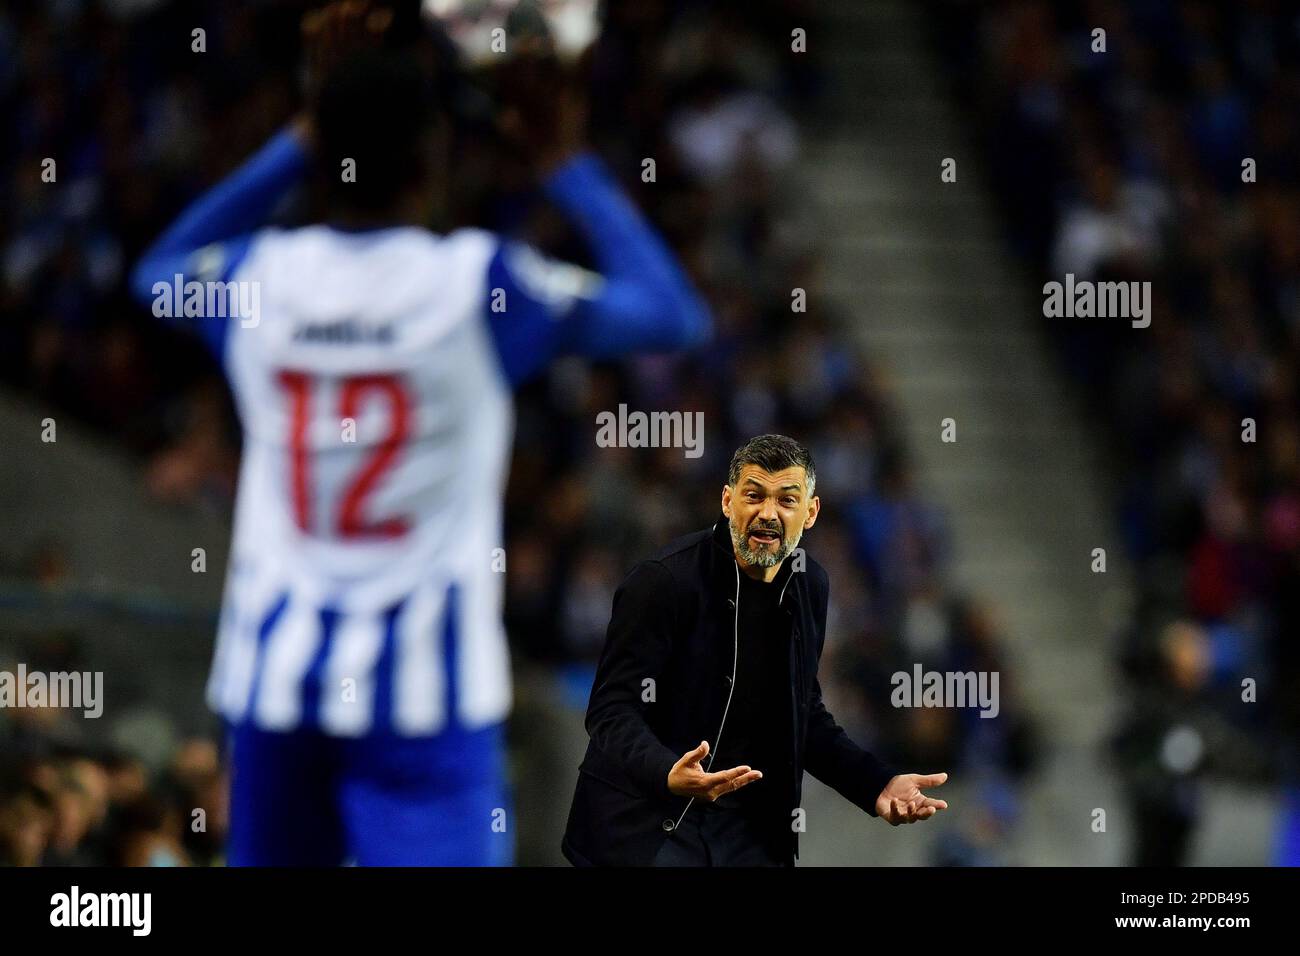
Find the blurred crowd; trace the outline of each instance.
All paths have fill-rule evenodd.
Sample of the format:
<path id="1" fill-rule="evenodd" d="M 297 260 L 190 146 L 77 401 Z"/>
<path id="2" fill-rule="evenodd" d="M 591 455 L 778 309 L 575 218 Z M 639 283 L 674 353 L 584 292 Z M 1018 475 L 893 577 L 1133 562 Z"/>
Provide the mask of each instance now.
<path id="1" fill-rule="evenodd" d="M 226 775 L 219 762 L 217 748 L 210 740 L 192 739 L 177 750 L 170 764 L 161 772 L 151 771 L 142 761 L 125 751 L 53 747 L 43 740 L 29 753 L 8 754 L 9 770 L 0 785 L 0 866 L 173 866 L 218 865 L 223 858 L 226 823 Z"/>
<path id="2" fill-rule="evenodd" d="M 1125 321 L 1053 320 L 1050 330 L 1062 358 L 1111 440 L 1121 481 L 1119 521 L 1140 585 L 1138 604 L 1119 645 L 1132 705 L 1113 742 L 1139 828 L 1134 863 L 1186 863 L 1202 809 L 1204 776 L 1218 773 L 1248 786 L 1288 784 L 1295 808 L 1300 765 L 1300 391 L 1300 7 L 1280 0 L 1235 3 L 1094 1 L 1077 3 L 1021 2 L 945 6 L 952 15 L 945 41 L 984 136 L 992 181 L 1001 193 L 1012 240 L 1042 280 L 1151 281 L 1155 307 L 1149 329 L 1133 329 Z M 1300 863 L 1300 817 L 1292 816 L 1277 839 L 1277 862 Z"/>
<path id="3" fill-rule="evenodd" d="M 816 462 L 822 516 L 802 544 L 832 575 L 831 605 L 821 679 L 830 710 L 858 741 L 887 758 L 961 773 L 974 784 L 969 828 L 944 841 L 938 863 L 1004 863 L 997 846 L 1017 817 L 1016 783 L 1034 767 L 1038 747 L 1000 643 L 996 608 L 951 589 L 945 516 L 917 492 L 890 398 L 850 334 L 852 316 L 833 315 L 819 289 L 824 236 L 797 179 L 802 143 L 815 130 L 824 82 L 815 57 L 790 55 L 791 28 L 813 26 L 815 10 L 802 1 L 629 0 L 610 5 L 599 40 L 583 64 L 591 100 L 590 140 L 675 247 L 716 315 L 717 338 L 700 353 L 594 365 L 565 359 L 519 393 L 516 448 L 507 500 L 507 623 L 517 655 L 591 679 L 617 583 L 628 568 L 678 535 L 713 524 L 732 451 L 752 435 L 781 431 L 811 446 Z M 246 157 L 296 106 L 296 3 L 19 2 L 0 11 L 0 96 L 14 141 L 0 157 L 6 216 L 0 223 L 3 264 L 0 378 L 89 423 L 140 457 L 149 486 L 160 499 L 224 510 L 231 506 L 239 435 L 218 370 L 197 343 L 159 326 L 126 300 L 122 278 L 140 250 L 186 202 Z M 147 767 L 127 753 L 102 753 L 42 735 L 39 718 L 23 717 L 1 755 L 0 852 L 8 862 L 208 863 L 217 859 L 223 814 L 210 810 L 206 832 L 192 830 L 191 808 L 212 806 L 222 773 L 214 745 L 191 740 L 168 760 Z M 455 153 L 457 195 L 446 219 L 525 233 L 554 254 L 586 262 L 586 252 L 558 220 L 535 202 L 511 157 L 494 155 L 490 134 L 467 126 Z M 892 708 L 890 675 L 920 662 L 927 670 L 1000 672 L 1001 717 L 982 721 L 974 710 Z M 601 448 L 596 445 L 596 415 L 624 403 L 632 410 L 704 413 L 703 455 L 688 458 L 682 449 Z M 45 156 L 58 159 L 58 188 L 38 179 Z M 207 54 L 190 53 L 190 30 L 207 27 Z M 656 159 L 654 181 L 642 180 L 643 158 Z"/>
<path id="4" fill-rule="evenodd" d="M 92 737 L 85 732 L 88 721 L 78 709 L 23 705 L 6 707 L 0 725 L 0 865 L 95 866 L 170 866 L 215 864 L 221 860 L 226 830 L 227 776 L 214 741 L 200 738 L 167 742 L 165 751 L 146 744 L 154 733 L 146 722 L 118 723 L 114 734 Z M 55 632 L 20 649 L 26 669 L 47 674 L 84 672 L 87 647 L 72 634 Z M 0 672 L 17 673 L 17 648 L 0 640 Z"/>

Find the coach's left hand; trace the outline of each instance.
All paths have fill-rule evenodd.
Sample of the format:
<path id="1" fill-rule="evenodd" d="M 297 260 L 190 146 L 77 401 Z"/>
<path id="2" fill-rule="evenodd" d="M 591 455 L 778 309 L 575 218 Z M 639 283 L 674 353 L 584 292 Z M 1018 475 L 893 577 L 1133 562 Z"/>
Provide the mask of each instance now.
<path id="1" fill-rule="evenodd" d="M 911 773 L 898 775 L 892 778 L 877 798 L 875 806 L 878 816 L 895 826 L 927 819 L 942 809 L 947 809 L 946 801 L 928 797 L 922 793 L 922 788 L 942 785 L 948 778 L 947 772 L 927 775 Z"/>

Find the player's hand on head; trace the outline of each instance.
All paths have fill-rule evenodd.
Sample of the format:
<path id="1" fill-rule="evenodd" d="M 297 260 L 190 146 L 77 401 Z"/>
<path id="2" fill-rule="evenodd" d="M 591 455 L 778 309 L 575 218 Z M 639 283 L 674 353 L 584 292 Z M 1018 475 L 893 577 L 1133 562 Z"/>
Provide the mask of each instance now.
<path id="1" fill-rule="evenodd" d="M 587 107 L 572 67 L 558 57 L 549 38 L 527 37 L 519 40 L 508 57 L 495 71 L 498 130 L 535 170 L 543 174 L 551 171 L 583 147 Z"/>
<path id="2" fill-rule="evenodd" d="M 894 826 L 916 822 L 927 819 L 948 806 L 945 800 L 927 797 L 921 789 L 940 786 L 948 779 L 948 773 L 924 774 L 909 773 L 894 776 L 877 797 L 875 807 L 878 815 Z"/>
<path id="3" fill-rule="evenodd" d="M 669 791 L 676 795 L 686 796 L 713 801 L 724 795 L 762 778 L 762 773 L 745 765 L 722 771 L 710 773 L 703 768 L 702 762 L 709 754 L 709 744 L 703 740 L 699 746 L 683 755 L 671 769 L 668 779 Z"/>
<path id="4" fill-rule="evenodd" d="M 393 20 L 393 11 L 388 6 L 368 0 L 335 0 L 326 5 L 305 13 L 300 22 L 304 68 L 304 94 L 306 109 L 296 119 L 294 124 L 300 135 L 311 140 L 311 113 L 318 99 L 326 77 L 343 61 L 360 51 L 378 49 Z"/>

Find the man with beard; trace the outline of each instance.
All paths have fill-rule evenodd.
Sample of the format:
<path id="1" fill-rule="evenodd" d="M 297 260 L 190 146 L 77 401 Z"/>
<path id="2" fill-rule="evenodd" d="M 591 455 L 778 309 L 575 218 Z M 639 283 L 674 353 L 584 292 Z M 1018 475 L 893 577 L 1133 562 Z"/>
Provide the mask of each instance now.
<path id="1" fill-rule="evenodd" d="M 806 447 L 783 435 L 763 435 L 750 440 L 733 454 L 721 501 L 723 514 L 713 528 L 686 536 L 635 567 L 618 590 L 586 717 L 590 743 L 581 766 L 562 850 L 574 865 L 792 865 L 797 857 L 802 780 L 805 769 L 868 813 L 896 825 L 927 819 L 948 804 L 921 791 L 944 783 L 948 774 L 900 773 L 853 743 L 824 706 L 816 671 L 824 643 L 829 584 L 825 570 L 796 548 L 819 514 L 813 461 Z"/>

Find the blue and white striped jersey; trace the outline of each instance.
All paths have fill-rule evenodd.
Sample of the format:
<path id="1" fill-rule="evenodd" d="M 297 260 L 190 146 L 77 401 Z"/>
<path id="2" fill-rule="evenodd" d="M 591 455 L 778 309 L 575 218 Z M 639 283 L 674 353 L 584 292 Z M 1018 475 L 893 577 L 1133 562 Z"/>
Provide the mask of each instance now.
<path id="1" fill-rule="evenodd" d="M 169 286 L 194 281 L 254 290 L 255 316 L 192 315 L 226 368 L 244 431 L 231 558 L 208 693 L 210 705 L 230 721 L 282 732 L 307 725 L 337 736 L 438 734 L 451 724 L 471 730 L 504 720 L 511 706 L 509 655 L 503 625 L 502 500 L 514 424 L 511 387 L 563 352 L 601 356 L 690 346 L 708 337 L 710 319 L 674 260 L 593 156 L 575 158 L 546 182 L 546 191 L 592 241 L 600 275 L 556 262 L 480 229 L 440 236 L 413 225 L 354 232 L 318 225 L 288 230 L 258 227 L 307 160 L 292 137 L 283 133 L 239 171 L 193 205 L 141 261 L 132 280 L 138 297 L 156 300 Z"/>
<path id="2" fill-rule="evenodd" d="M 264 729 L 289 729 L 305 722 L 343 736 L 385 727 L 407 735 L 438 733 L 451 719 L 472 730 L 504 718 L 511 702 L 508 657 L 502 623 L 501 502 L 513 425 L 512 398 L 485 317 L 488 265 L 499 243 L 489 234 L 471 230 L 442 238 L 413 227 L 355 234 L 319 227 L 260 234 L 230 279 L 261 282 L 260 317 L 255 326 L 230 324 L 224 358 L 245 432 L 230 571 L 208 699 L 233 722 L 249 717 Z"/>

